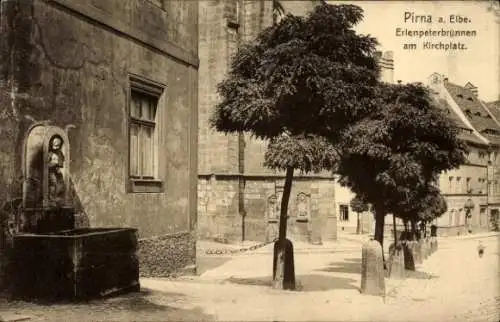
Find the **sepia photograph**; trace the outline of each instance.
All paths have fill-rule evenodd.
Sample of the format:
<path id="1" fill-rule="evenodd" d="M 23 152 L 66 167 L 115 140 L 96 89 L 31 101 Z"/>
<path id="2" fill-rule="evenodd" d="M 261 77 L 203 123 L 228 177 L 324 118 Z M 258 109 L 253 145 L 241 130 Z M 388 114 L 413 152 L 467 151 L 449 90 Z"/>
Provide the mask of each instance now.
<path id="1" fill-rule="evenodd" d="M 0 0 L 0 322 L 219 321 L 500 322 L 500 0 L 383 1 L 303 0 Z"/>

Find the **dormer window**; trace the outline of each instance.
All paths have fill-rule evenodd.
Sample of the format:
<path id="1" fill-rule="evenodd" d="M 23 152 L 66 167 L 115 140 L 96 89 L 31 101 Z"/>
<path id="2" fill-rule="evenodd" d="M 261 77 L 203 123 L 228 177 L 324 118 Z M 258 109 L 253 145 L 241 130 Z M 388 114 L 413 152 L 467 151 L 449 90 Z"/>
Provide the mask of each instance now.
<path id="1" fill-rule="evenodd" d="M 461 94 L 457 94 L 457 97 L 462 98 L 463 98 L 463 95 Z"/>
<path id="2" fill-rule="evenodd" d="M 474 115 L 479 116 L 481 116 L 481 113 L 480 112 L 476 112 L 475 114 L 474 112 Z"/>
<path id="3" fill-rule="evenodd" d="M 467 100 L 472 101 L 473 101 L 473 98 L 472 97 L 468 97 Z"/>

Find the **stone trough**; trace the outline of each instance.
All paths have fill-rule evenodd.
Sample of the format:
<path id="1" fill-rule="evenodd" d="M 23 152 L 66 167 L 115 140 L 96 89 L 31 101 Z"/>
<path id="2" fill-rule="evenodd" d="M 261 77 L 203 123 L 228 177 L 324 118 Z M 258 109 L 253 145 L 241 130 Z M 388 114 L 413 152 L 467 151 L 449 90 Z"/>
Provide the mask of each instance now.
<path id="1" fill-rule="evenodd" d="M 13 297 L 32 298 L 78 300 L 107 296 L 128 291 L 138 291 L 140 287 L 139 280 L 139 269 L 137 253 L 137 230 L 132 228 L 81 228 L 41 234 L 19 234 L 14 237 L 13 246 L 13 274 L 12 293 Z"/>

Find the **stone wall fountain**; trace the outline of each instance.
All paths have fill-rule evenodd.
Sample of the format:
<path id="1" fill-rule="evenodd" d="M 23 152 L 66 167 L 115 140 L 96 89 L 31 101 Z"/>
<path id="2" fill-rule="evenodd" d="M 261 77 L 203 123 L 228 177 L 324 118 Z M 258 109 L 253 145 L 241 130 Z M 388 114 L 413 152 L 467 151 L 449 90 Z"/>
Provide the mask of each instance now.
<path id="1" fill-rule="evenodd" d="M 70 173 L 70 144 L 66 129 L 44 123 L 35 123 L 28 130 L 25 136 L 22 156 L 23 178 L 22 197 L 9 202 L 8 219 L 3 221 L 2 238 L 4 251 L 8 264 L 3 278 L 9 282 L 9 290 L 13 297 L 75 300 L 86 299 L 139 290 L 139 267 L 137 253 L 137 230 L 132 228 L 75 228 L 75 216 L 81 211 L 75 206 L 76 194 L 72 184 Z"/>

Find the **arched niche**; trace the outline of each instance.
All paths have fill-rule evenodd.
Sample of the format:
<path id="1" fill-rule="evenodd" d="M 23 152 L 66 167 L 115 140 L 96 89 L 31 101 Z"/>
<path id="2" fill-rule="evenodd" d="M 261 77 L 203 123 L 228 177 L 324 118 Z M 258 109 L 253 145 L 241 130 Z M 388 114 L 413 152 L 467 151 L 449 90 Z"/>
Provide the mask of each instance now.
<path id="1" fill-rule="evenodd" d="M 42 123 L 34 123 L 28 130 L 25 136 L 22 156 L 23 182 L 23 209 L 36 208 L 48 208 L 51 204 L 49 193 L 49 159 L 50 146 L 53 140 L 57 137 L 63 141 L 60 150 L 64 156 L 64 160 L 59 170 L 61 175 L 64 188 L 62 202 L 66 205 L 69 201 L 69 183 L 70 175 L 69 170 L 70 160 L 70 143 L 66 131 L 59 127 Z"/>
<path id="2" fill-rule="evenodd" d="M 302 192 L 301 192 L 297 194 L 296 201 L 297 217 L 297 221 L 306 221 L 310 219 L 310 195 Z"/>
<path id="3" fill-rule="evenodd" d="M 278 221 L 279 217 L 279 215 L 278 200 L 276 195 L 273 195 L 267 198 L 267 209 L 266 211 L 267 215 L 267 219 L 270 221 Z"/>

